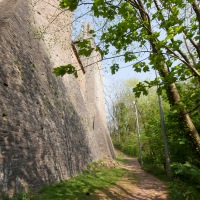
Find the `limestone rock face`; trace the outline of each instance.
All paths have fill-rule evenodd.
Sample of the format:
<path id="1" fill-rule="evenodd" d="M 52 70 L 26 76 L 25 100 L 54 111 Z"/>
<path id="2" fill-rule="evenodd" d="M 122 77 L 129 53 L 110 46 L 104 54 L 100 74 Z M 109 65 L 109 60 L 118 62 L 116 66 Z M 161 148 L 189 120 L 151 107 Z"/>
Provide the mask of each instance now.
<path id="1" fill-rule="evenodd" d="M 82 170 L 88 163 L 99 159 L 105 156 L 114 157 L 113 147 L 108 132 L 105 120 L 105 109 L 103 103 L 103 87 L 99 81 L 101 78 L 101 70 L 90 67 L 85 72 L 79 71 L 79 79 L 76 79 L 69 75 L 59 78 L 51 72 L 54 67 L 71 63 L 76 63 L 79 68 L 80 65 L 71 45 L 71 28 L 72 13 L 58 9 L 58 5 L 59 1 L 53 0 L 34 0 L 30 1 L 20 0 L 0 0 L 0 192 L 5 192 L 11 194 L 18 192 L 22 189 L 33 188 L 38 188 L 42 185 L 71 177 Z M 83 66 L 87 66 L 86 60 L 82 59 Z"/>

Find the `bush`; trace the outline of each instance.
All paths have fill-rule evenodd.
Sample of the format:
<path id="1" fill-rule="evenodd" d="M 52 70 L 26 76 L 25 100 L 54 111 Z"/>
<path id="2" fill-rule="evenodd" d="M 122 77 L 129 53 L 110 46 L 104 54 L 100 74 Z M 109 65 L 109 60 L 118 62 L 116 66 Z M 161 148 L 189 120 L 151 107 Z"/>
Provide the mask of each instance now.
<path id="1" fill-rule="evenodd" d="M 184 163 L 186 164 L 177 163 L 173 163 L 172 165 L 172 169 L 174 174 L 175 175 L 182 179 L 182 180 L 186 180 L 188 182 L 192 184 L 198 184 L 196 185 L 200 186 L 200 169 L 193 165 L 188 162 Z"/>
<path id="2" fill-rule="evenodd" d="M 184 182 L 177 178 L 174 178 L 172 182 L 168 182 L 167 184 L 169 189 L 169 195 L 171 200 L 198 200 L 200 195 L 200 193 L 198 189 L 185 182 Z"/>
<path id="3" fill-rule="evenodd" d="M 129 138 L 128 139 L 122 142 L 123 141 L 114 140 L 113 143 L 116 149 L 120 150 L 121 151 L 125 154 L 131 156 L 137 157 L 138 155 L 138 148 L 137 141 L 134 140 L 136 139 Z"/>

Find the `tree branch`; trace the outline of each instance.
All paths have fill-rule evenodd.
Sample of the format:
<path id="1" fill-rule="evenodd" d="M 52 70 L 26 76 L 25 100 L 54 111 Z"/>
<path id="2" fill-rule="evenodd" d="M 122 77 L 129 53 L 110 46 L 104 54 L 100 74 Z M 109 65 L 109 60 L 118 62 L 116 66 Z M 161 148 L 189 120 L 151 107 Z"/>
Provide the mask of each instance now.
<path id="1" fill-rule="evenodd" d="M 195 106 L 192 110 L 188 111 L 185 113 L 183 114 L 188 114 L 194 112 L 199 106 L 200 108 L 200 104 L 199 104 Z"/>
<path id="2" fill-rule="evenodd" d="M 192 53 L 191 52 L 186 39 L 185 34 L 183 38 L 184 38 L 185 45 L 187 49 L 188 53 L 190 56 L 193 62 L 193 66 L 197 65 L 196 64 L 195 58 L 194 57 Z"/>

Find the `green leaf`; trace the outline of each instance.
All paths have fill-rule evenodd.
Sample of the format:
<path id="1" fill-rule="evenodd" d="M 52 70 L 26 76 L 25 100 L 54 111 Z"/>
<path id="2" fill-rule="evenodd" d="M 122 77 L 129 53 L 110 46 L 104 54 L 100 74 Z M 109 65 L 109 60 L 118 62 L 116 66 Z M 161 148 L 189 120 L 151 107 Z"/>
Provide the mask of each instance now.
<path id="1" fill-rule="evenodd" d="M 125 62 L 129 62 L 137 58 L 137 56 L 132 52 L 127 51 L 124 55 L 125 61 Z"/>
<path id="2" fill-rule="evenodd" d="M 60 1 L 60 4 L 59 4 L 61 8 L 64 8 L 62 9 L 67 8 L 71 11 L 73 11 L 77 8 L 79 1 L 79 0 L 64 0 Z"/>
<path id="3" fill-rule="evenodd" d="M 65 75 L 66 74 L 72 74 L 77 78 L 78 76 L 76 68 L 70 64 L 67 64 L 69 65 L 57 67 L 53 69 L 53 73 L 57 76 L 61 76 L 61 77 Z"/>
<path id="4" fill-rule="evenodd" d="M 141 70 L 140 63 L 137 63 L 133 65 L 134 70 L 137 72 L 141 72 Z"/>
<path id="5" fill-rule="evenodd" d="M 112 4 L 107 4 L 103 1 L 105 0 L 94 0 L 94 2 L 91 8 L 93 10 L 94 14 L 94 16 L 98 18 L 99 17 L 107 18 L 107 19 L 111 20 L 115 19 L 116 14 L 117 14 L 116 10 L 116 6 L 115 6 Z"/>
<path id="6" fill-rule="evenodd" d="M 92 34 L 96 32 L 94 30 L 90 30 L 89 33 Z"/>
<path id="7" fill-rule="evenodd" d="M 80 54 L 78 55 L 82 55 L 88 57 L 90 56 L 94 49 L 95 48 L 91 47 L 91 43 L 89 39 L 88 40 L 86 39 L 81 40 L 83 41 L 78 42 L 78 45 L 77 45 L 79 49 L 78 53 Z"/>
<path id="8" fill-rule="evenodd" d="M 147 87 L 146 87 L 144 83 L 140 82 L 136 85 L 137 86 L 133 88 L 133 91 L 136 97 L 139 98 L 142 93 L 144 94 L 142 95 L 148 95 Z"/>
<path id="9" fill-rule="evenodd" d="M 119 64 L 114 64 L 109 68 L 111 69 L 111 73 L 114 74 L 119 70 Z"/>

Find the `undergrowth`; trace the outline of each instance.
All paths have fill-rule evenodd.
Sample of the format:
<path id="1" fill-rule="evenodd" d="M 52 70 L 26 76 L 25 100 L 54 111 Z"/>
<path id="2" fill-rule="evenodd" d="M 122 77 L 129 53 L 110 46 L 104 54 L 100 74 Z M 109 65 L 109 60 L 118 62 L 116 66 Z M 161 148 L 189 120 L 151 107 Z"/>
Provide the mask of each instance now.
<path id="1" fill-rule="evenodd" d="M 134 156 L 134 157 L 138 155 L 138 147 L 136 143 L 135 144 L 135 139 L 130 138 L 128 139 L 127 140 L 123 142 L 116 140 L 113 139 L 113 143 L 116 149 L 120 150 L 120 151 L 129 156 Z"/>
<path id="2" fill-rule="evenodd" d="M 171 181 L 168 181 L 168 177 L 167 177 L 163 167 L 163 165 L 147 164 L 143 164 L 143 169 L 149 173 L 154 175 L 160 179 L 164 181 L 168 188 L 170 200 L 200 200 L 200 190 L 199 183 L 197 183 L 197 182 L 199 175 L 199 173 L 197 177 L 197 172 L 192 170 L 192 168 L 185 170 L 186 167 L 181 165 L 173 165 L 177 167 L 172 167 L 172 175 L 173 177 Z M 196 177 L 195 179 L 194 175 L 195 173 Z"/>

